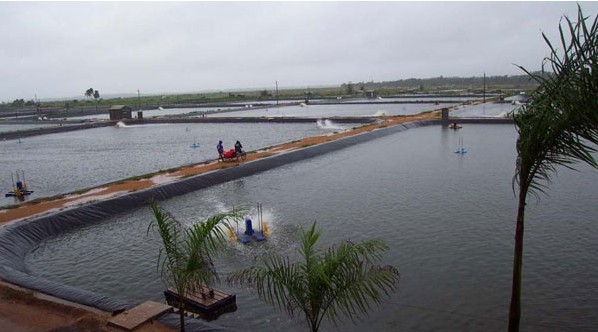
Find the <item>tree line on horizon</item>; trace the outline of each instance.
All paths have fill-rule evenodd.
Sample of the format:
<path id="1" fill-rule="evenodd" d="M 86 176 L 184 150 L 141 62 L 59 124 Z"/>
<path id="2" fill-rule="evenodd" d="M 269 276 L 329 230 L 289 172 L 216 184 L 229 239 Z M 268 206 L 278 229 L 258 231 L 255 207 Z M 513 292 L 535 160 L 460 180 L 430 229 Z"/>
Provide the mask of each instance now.
<path id="1" fill-rule="evenodd" d="M 412 78 L 389 81 L 373 82 L 375 81 L 363 82 L 354 82 L 342 83 L 340 86 L 341 90 L 355 92 L 358 90 L 388 88 L 400 88 L 413 89 L 422 91 L 426 88 L 438 88 L 445 87 L 462 88 L 466 87 L 481 88 L 483 85 L 484 76 L 464 77 L 449 77 L 440 76 L 431 78 Z M 533 80 L 527 75 L 500 75 L 496 76 L 488 76 L 485 78 L 487 87 L 497 87 L 528 88 L 537 86 L 537 82 Z M 34 100 L 26 100 L 22 98 L 18 98 L 11 102 L 1 102 L 3 106 L 15 107 L 34 106 L 37 104 Z M 100 99 L 99 91 L 90 88 L 84 91 L 84 95 L 87 101 L 92 99 L 96 101 Z M 261 90 L 258 92 L 261 97 L 273 96 L 266 90 Z M 546 76 L 551 74 L 549 73 L 534 72 L 533 74 Z M 311 90 L 319 90 L 315 88 Z M 285 89 L 281 89 L 281 93 Z"/>
<path id="2" fill-rule="evenodd" d="M 430 78 L 412 78 L 389 81 L 373 82 L 375 81 L 354 83 L 350 82 L 341 84 L 341 88 L 347 89 L 348 86 L 356 86 L 361 90 L 366 89 L 387 88 L 392 87 L 399 88 L 418 89 L 423 90 L 423 87 L 483 87 L 485 79 L 485 85 L 495 87 L 499 86 L 508 87 L 534 87 L 539 84 L 528 75 L 507 75 L 483 76 L 461 77 L 456 76 L 452 77 L 447 77 L 441 76 Z M 544 72 L 533 72 L 533 74 L 543 76 L 550 76 L 552 73 Z"/>

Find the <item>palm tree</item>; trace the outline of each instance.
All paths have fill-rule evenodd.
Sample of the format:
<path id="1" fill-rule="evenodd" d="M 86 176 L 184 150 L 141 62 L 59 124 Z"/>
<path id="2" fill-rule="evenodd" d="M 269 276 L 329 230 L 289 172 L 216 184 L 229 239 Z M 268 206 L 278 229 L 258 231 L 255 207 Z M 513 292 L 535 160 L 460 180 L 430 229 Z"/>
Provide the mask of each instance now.
<path id="1" fill-rule="evenodd" d="M 90 88 L 85 91 L 85 95 L 87 100 L 92 97 L 94 93 L 94 89 L 92 88 Z"/>
<path id="2" fill-rule="evenodd" d="M 545 190 L 546 186 L 543 182 L 549 183 L 552 175 L 556 174 L 558 165 L 573 169 L 573 162 L 582 161 L 598 169 L 598 164 L 591 153 L 597 152 L 598 136 L 598 71 L 598 17 L 588 29 L 580 7 L 578 5 L 578 20 L 574 23 L 565 16 L 568 34 L 559 26 L 563 56 L 559 54 L 544 34 L 542 34 L 551 51 L 550 57 L 544 60 L 552 66 L 552 73 L 535 75 L 521 67 L 526 73 L 540 84 L 531 96 L 530 103 L 514 116 L 519 136 L 517 143 L 518 160 L 513 185 L 519 185 L 519 197 L 515 239 L 512 290 L 509 314 L 509 331 L 518 331 L 521 313 L 520 296 L 521 290 L 524 220 L 526 200 L 528 192 L 536 194 Z"/>
<path id="3" fill-rule="evenodd" d="M 316 249 L 315 245 L 321 234 L 316 231 L 315 221 L 308 231 L 303 231 L 300 237 L 302 261 L 292 264 L 289 259 L 278 255 L 270 255 L 263 258 L 264 267 L 253 267 L 233 273 L 228 277 L 229 283 L 256 288 L 260 298 L 270 305 L 286 310 L 292 318 L 296 311 L 302 312 L 312 332 L 318 330 L 324 317 L 336 322 L 340 313 L 352 319 L 358 315 L 367 313 L 373 303 L 379 304 L 383 297 L 394 291 L 400 279 L 398 271 L 393 266 L 378 266 L 373 264 L 381 260 L 381 253 L 388 248 L 380 241 L 370 240 L 357 244 L 347 241 L 323 251 Z"/>
<path id="4" fill-rule="evenodd" d="M 213 216 L 203 222 L 195 224 L 189 228 L 183 229 L 182 225 L 169 213 L 160 208 L 156 203 L 152 202 L 150 206 L 155 219 L 148 227 L 148 231 L 156 229 L 161 238 L 163 245 L 160 249 L 158 266 L 162 279 L 166 286 L 174 288 L 179 296 L 178 302 L 180 319 L 180 330 L 185 332 L 184 321 L 184 302 L 185 294 L 199 292 L 206 297 L 206 288 L 211 291 L 210 287 L 218 278 L 213 263 L 213 258 L 226 242 L 226 233 L 220 225 L 237 216 L 238 212 L 234 211 Z"/>

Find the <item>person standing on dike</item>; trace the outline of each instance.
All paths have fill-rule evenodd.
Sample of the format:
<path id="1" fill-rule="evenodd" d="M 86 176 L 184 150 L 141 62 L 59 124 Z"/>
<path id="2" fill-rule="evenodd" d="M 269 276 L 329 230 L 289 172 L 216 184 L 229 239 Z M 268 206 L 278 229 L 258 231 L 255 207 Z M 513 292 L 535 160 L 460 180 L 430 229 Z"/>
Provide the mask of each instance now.
<path id="1" fill-rule="evenodd" d="M 222 143 L 224 143 L 220 140 L 218 144 L 217 145 L 217 149 L 220 159 L 223 155 L 224 151 Z"/>
<path id="2" fill-rule="evenodd" d="M 237 154 L 241 154 L 243 152 L 242 147 L 243 149 L 242 145 L 238 139 L 235 144 L 235 151 Z"/>

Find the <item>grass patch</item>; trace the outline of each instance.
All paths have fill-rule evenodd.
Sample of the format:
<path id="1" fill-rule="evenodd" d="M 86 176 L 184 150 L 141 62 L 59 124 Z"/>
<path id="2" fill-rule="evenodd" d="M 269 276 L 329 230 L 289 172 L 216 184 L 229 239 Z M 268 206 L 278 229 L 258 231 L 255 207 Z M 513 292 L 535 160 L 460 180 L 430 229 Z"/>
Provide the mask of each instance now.
<path id="1" fill-rule="evenodd" d="M 87 189 L 80 189 L 82 190 L 78 190 L 71 193 L 73 195 L 80 195 L 85 193 L 91 190 Z"/>
<path id="2" fill-rule="evenodd" d="M 17 292 L 13 289 L 8 287 L 4 287 L 2 290 L 1 294 L 0 292 L 0 297 L 4 300 L 10 300 L 14 299 L 17 294 Z"/>
<path id="3" fill-rule="evenodd" d="M 156 173 L 153 173 L 145 174 L 129 178 L 113 183 L 116 184 L 122 184 L 128 181 L 136 181 L 145 179 L 149 179 L 154 176 L 164 171 L 160 171 Z"/>

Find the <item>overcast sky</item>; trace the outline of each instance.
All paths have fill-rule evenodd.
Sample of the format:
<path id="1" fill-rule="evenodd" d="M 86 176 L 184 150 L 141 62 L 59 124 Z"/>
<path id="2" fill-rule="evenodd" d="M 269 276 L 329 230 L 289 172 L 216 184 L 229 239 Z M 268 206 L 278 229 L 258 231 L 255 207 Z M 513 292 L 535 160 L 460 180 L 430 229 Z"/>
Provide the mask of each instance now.
<path id="1" fill-rule="evenodd" d="M 344 82 L 377 81 L 444 76 L 470 76 L 523 74 L 514 64 L 538 70 L 548 49 L 541 36 L 542 31 L 557 43 L 559 21 L 564 14 L 576 19 L 576 2 L 228 2 L 60 2 L 0 2 L 0 102 L 17 99 L 82 97 L 88 87 L 99 90 L 101 95 L 124 93 L 173 93 L 250 88 L 273 88 L 278 80 L 280 88 L 337 85 Z M 598 2 L 581 2 L 584 13 L 593 17 L 598 13 Z"/>

